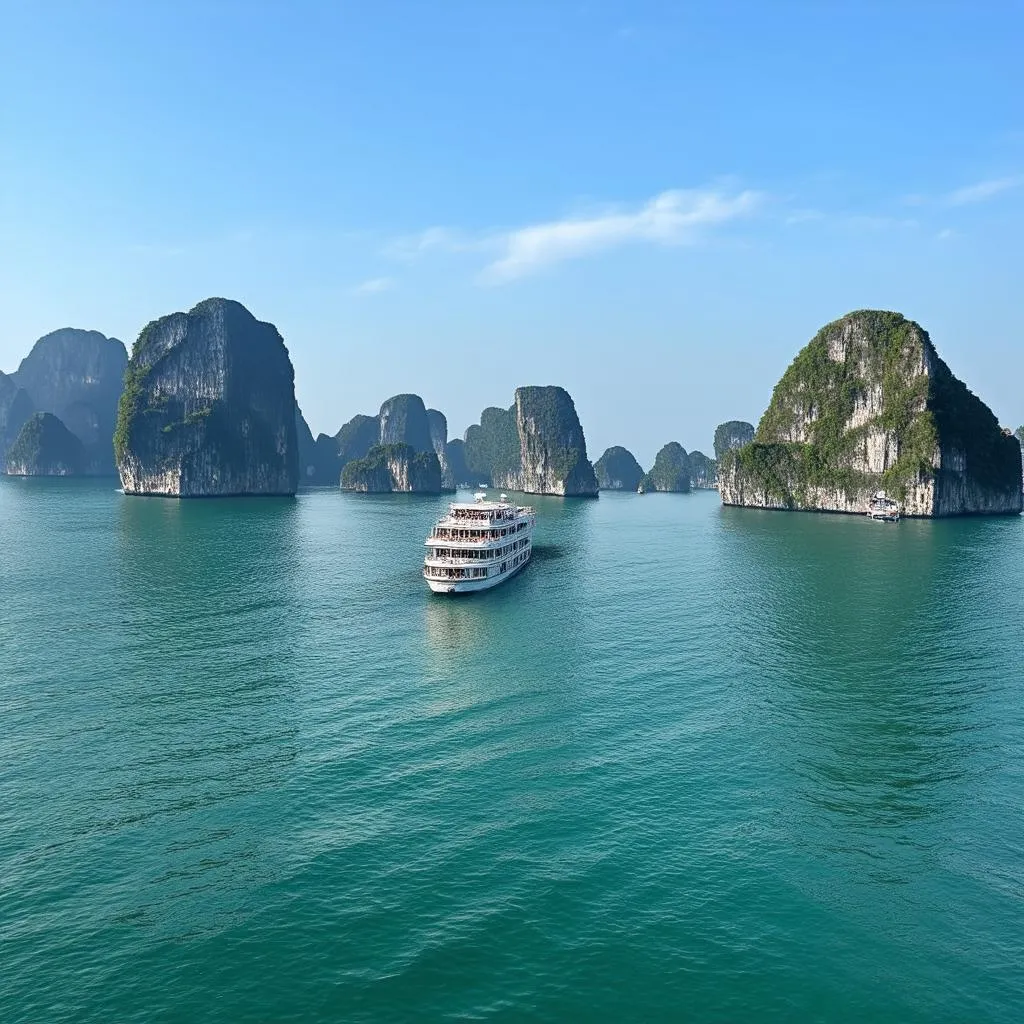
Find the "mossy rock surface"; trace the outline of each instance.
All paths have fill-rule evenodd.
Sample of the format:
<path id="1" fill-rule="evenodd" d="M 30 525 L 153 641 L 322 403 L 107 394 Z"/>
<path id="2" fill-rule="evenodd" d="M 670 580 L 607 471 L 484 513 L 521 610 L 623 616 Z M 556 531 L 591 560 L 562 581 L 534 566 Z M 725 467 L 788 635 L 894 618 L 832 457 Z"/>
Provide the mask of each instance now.
<path id="1" fill-rule="evenodd" d="M 593 466 L 600 490 L 619 490 L 636 491 L 644 475 L 643 469 L 630 451 L 622 446 L 614 446 L 607 449 Z"/>
<path id="2" fill-rule="evenodd" d="M 564 388 L 555 385 L 518 387 L 515 394 L 515 416 L 520 445 L 520 473 L 508 483 L 529 493 L 554 494 L 568 496 L 597 496 L 598 484 L 592 464 L 588 460 L 585 436 L 572 398 Z"/>
<path id="3" fill-rule="evenodd" d="M 85 447 L 79 438 L 66 427 L 59 418 L 50 413 L 38 412 L 30 416 L 23 425 L 16 439 L 6 452 L 6 471 L 8 475 L 27 476 L 74 476 L 87 474 L 88 462 Z"/>
<path id="4" fill-rule="evenodd" d="M 489 407 L 483 410 L 479 424 L 472 425 L 465 431 L 464 456 L 467 470 L 473 484 L 502 485 L 497 482 L 519 473 L 521 466 L 521 456 L 519 435 L 516 424 L 515 407 L 508 409 Z"/>
<path id="5" fill-rule="evenodd" d="M 688 453 L 688 459 L 691 489 L 711 489 L 715 487 L 717 480 L 717 461 L 710 458 L 697 450 Z"/>
<path id="6" fill-rule="evenodd" d="M 654 465 L 644 478 L 643 483 L 646 490 L 679 493 L 688 493 L 691 489 L 689 460 L 686 450 L 677 442 L 673 441 L 665 445 L 657 454 Z"/>
<path id="7" fill-rule="evenodd" d="M 341 485 L 343 489 L 374 493 L 407 492 L 438 494 L 442 491 L 441 466 L 436 453 L 432 450 L 425 452 L 417 451 L 409 444 L 374 445 L 365 457 L 349 462 L 341 472 Z"/>
<path id="8" fill-rule="evenodd" d="M 745 421 L 732 420 L 718 425 L 715 431 L 713 444 L 716 461 L 720 461 L 726 452 L 749 443 L 754 440 L 755 432 L 755 426 Z"/>
<path id="9" fill-rule="evenodd" d="M 957 379 L 938 355 L 927 333 L 916 323 L 895 312 L 862 309 L 824 326 L 796 357 L 775 388 L 752 444 L 724 453 L 719 469 L 724 501 L 737 504 L 767 504 L 773 507 L 863 511 L 871 494 L 880 489 L 904 504 L 907 514 L 922 515 L 1021 511 L 1018 492 L 1021 471 L 1018 441 L 1002 431 L 992 411 Z"/>
<path id="10" fill-rule="evenodd" d="M 273 324 L 259 322 L 238 302 L 217 298 L 203 301 L 187 313 L 175 313 L 147 325 L 136 340 L 124 379 L 113 445 L 125 493 L 195 496 L 295 493 L 300 467 L 293 370 L 284 342 Z"/>

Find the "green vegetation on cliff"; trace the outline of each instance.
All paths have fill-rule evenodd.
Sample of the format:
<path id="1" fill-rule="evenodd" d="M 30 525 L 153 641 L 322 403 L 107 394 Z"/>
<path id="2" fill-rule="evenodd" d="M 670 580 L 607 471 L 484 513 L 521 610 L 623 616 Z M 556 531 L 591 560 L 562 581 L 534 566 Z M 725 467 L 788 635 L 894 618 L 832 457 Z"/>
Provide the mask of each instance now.
<path id="1" fill-rule="evenodd" d="M 428 451 L 434 448 L 429 420 L 424 402 L 420 396 L 413 394 L 400 394 L 387 399 L 381 406 L 378 414 L 379 432 L 379 443 L 386 444 L 406 443 L 418 451 Z"/>
<path id="2" fill-rule="evenodd" d="M 1011 439 L 1004 438 L 991 411 L 958 380 L 936 353 L 926 332 L 917 324 L 894 312 L 862 309 L 824 326 L 796 357 L 776 386 L 752 444 L 723 454 L 719 469 L 721 478 L 737 469 L 745 485 L 787 505 L 807 505 L 811 489 L 844 494 L 848 500 L 879 487 L 903 501 L 910 489 L 944 471 L 962 473 L 984 489 L 1005 489 L 1019 470 Z"/>
<path id="3" fill-rule="evenodd" d="M 717 477 L 717 462 L 697 450 L 689 453 L 688 457 L 691 488 L 709 489 L 714 488 Z"/>
<path id="4" fill-rule="evenodd" d="M 405 490 L 428 493 L 439 493 L 441 489 L 441 471 L 439 459 L 433 450 L 422 452 L 405 443 L 373 445 L 365 457 L 348 462 L 341 472 L 341 488 L 377 492 L 388 492 L 396 490 Z"/>
<path id="5" fill-rule="evenodd" d="M 245 307 L 232 300 L 213 298 L 200 303 L 187 313 L 174 313 L 147 324 L 136 340 L 124 377 L 112 442 L 125 493 L 156 493 L 186 496 L 294 493 L 298 478 L 298 437 L 292 366 L 281 335 L 272 324 L 257 321 Z"/>
<path id="6" fill-rule="evenodd" d="M 36 412 L 27 419 L 13 444 L 9 448 L 6 455 L 7 472 L 13 475 L 33 476 L 58 475 L 78 475 L 85 472 L 87 467 L 86 452 L 81 440 L 66 427 L 60 419 L 50 413 Z"/>
<path id="7" fill-rule="evenodd" d="M 482 411 L 480 425 L 473 425 L 466 429 L 464 447 L 465 464 L 470 474 L 475 477 L 474 483 L 490 482 L 495 478 L 518 472 L 521 464 L 521 453 L 519 436 L 516 424 L 515 408 L 507 409 L 488 407 Z"/>
<path id="8" fill-rule="evenodd" d="M 732 449 L 740 447 L 753 441 L 755 434 L 755 429 L 753 425 L 744 421 L 728 421 L 718 425 L 715 431 L 713 444 L 716 460 L 720 461 L 725 453 Z"/>
<path id="9" fill-rule="evenodd" d="M 645 476 L 643 482 L 646 490 L 654 491 L 686 493 L 691 490 L 689 461 L 685 449 L 677 442 L 672 441 L 665 445 L 657 454 L 654 466 Z"/>
<path id="10" fill-rule="evenodd" d="M 635 491 L 643 478 L 644 474 L 642 469 L 632 453 L 622 446 L 613 446 L 605 451 L 593 466 L 600 490 L 624 490 Z"/>
<path id="11" fill-rule="evenodd" d="M 546 455 L 547 473 L 557 480 L 573 483 L 572 492 L 578 489 L 595 494 L 598 488 L 593 469 L 586 457 L 585 439 L 571 396 L 563 388 L 556 386 L 525 386 L 516 389 L 516 412 L 521 440 L 525 437 L 527 446 L 539 445 Z M 517 464 L 521 463 L 526 449 L 517 454 Z M 529 420 L 534 425 L 532 430 L 525 428 Z M 518 466 L 527 474 L 530 467 Z"/>
<path id="12" fill-rule="evenodd" d="M 882 486 L 896 496 L 903 497 L 908 486 L 931 467 L 938 441 L 933 415 L 924 409 L 933 378 L 923 370 L 923 345 L 929 344 L 922 328 L 895 312 L 862 310 L 824 326 L 794 360 L 773 391 L 772 400 L 757 429 L 755 441 L 758 445 L 774 445 L 799 439 L 809 445 L 808 452 L 757 451 L 746 456 L 752 472 L 775 471 L 788 459 L 794 492 L 813 485 L 850 492 L 864 486 L 863 474 L 849 468 L 873 427 L 878 426 L 894 435 L 898 459 L 883 475 Z M 871 387 L 881 385 L 881 412 L 857 428 L 848 427 L 858 403 L 866 398 Z M 844 360 L 831 358 L 830 347 L 852 323 L 866 344 L 849 344 Z"/>

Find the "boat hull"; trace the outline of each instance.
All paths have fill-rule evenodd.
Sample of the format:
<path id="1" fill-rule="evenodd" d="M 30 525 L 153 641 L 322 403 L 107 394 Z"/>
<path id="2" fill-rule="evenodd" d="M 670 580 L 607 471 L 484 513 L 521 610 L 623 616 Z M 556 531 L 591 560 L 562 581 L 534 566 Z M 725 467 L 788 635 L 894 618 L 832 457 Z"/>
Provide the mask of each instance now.
<path id="1" fill-rule="evenodd" d="M 432 592 L 440 594 L 453 594 L 468 593 L 487 590 L 499 585 L 512 577 L 522 570 L 530 561 L 529 555 L 521 564 L 502 574 L 487 578 L 459 580 L 437 580 L 426 578 L 426 581 Z"/>

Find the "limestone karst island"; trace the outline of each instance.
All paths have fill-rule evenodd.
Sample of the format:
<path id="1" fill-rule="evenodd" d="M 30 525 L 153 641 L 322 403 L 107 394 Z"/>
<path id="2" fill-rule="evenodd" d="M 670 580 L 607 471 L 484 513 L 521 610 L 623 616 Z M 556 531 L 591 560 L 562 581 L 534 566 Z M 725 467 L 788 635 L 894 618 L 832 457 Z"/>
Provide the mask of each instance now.
<path id="1" fill-rule="evenodd" d="M 462 485 L 567 497 L 594 497 L 601 491 L 685 493 L 718 487 L 724 506 L 859 513 L 882 491 L 910 517 L 1020 513 L 1022 500 L 1021 443 L 948 368 L 921 326 L 897 313 L 872 310 L 853 312 L 823 327 L 784 373 L 758 426 L 732 419 L 714 429 L 714 459 L 673 439 L 661 448 L 647 471 L 625 446 L 611 446 L 592 464 L 572 396 L 560 386 L 517 387 L 511 407 L 486 407 L 461 438 L 449 439 L 447 417 L 414 393 L 384 399 L 376 414 L 353 415 L 334 434 L 313 436 L 295 399 L 294 373 L 284 339 L 273 324 L 259 321 L 238 301 L 215 297 L 147 324 L 135 342 L 129 359 L 122 343 L 94 331 L 60 329 L 38 340 L 14 374 L 0 374 L 0 450 L 4 472 L 12 476 L 119 475 L 125 494 L 180 497 L 291 495 L 301 486 L 330 486 L 356 492 L 445 493 Z"/>
<path id="2" fill-rule="evenodd" d="M 861 513 L 880 490 L 900 504 L 905 515 L 931 517 L 971 514 L 1019 514 L 1022 509 L 1021 447 L 1018 438 L 1001 427 L 990 409 L 955 377 L 939 356 L 926 331 L 898 313 L 864 309 L 825 325 L 796 357 L 776 386 L 753 440 L 722 455 L 718 474 L 722 503 L 748 507 Z"/>

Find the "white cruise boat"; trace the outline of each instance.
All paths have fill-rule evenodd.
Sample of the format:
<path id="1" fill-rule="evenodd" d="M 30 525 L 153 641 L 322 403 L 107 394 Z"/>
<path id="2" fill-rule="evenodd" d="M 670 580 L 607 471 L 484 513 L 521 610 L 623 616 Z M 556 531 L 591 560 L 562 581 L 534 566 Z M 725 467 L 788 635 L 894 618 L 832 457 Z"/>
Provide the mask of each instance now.
<path id="1" fill-rule="evenodd" d="M 436 523 L 425 543 L 427 550 L 423 571 L 424 578 L 432 591 L 439 593 L 460 593 L 489 589 L 511 577 L 529 561 L 532 551 L 532 535 L 536 520 L 534 508 L 501 501 L 487 501 L 485 493 L 477 493 L 473 503 L 451 503 L 448 514 Z"/>

